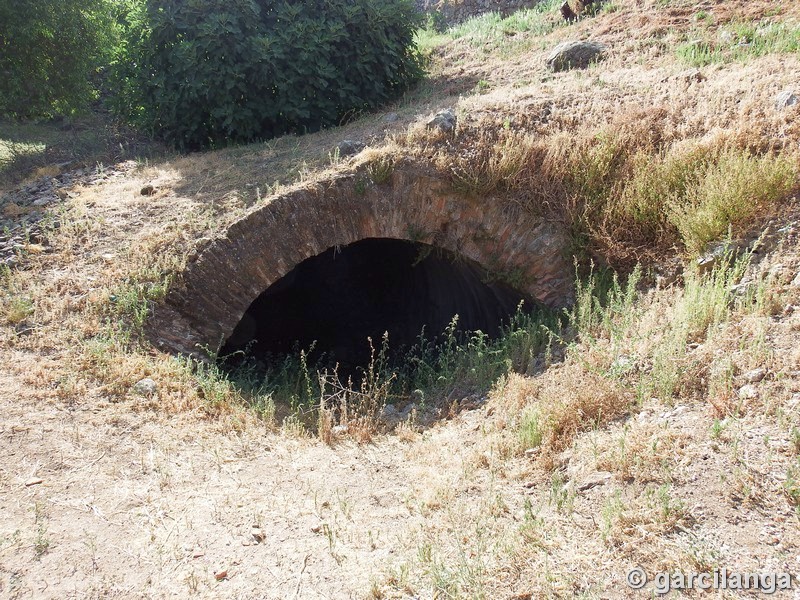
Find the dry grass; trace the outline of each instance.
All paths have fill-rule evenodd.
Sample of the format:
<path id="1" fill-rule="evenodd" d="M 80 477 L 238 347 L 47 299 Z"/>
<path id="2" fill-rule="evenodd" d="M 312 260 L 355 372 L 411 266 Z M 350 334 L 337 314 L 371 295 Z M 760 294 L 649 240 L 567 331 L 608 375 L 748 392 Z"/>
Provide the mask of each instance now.
<path id="1" fill-rule="evenodd" d="M 630 410 L 634 396 L 611 379 L 588 370 L 583 365 L 569 361 L 565 364 L 552 368 L 540 377 L 531 379 L 513 375 L 505 386 L 496 391 L 497 398 L 516 412 L 525 406 L 532 405 L 532 412 L 523 416 L 525 450 L 537 446 L 541 448 L 546 461 L 552 461 L 552 455 L 570 446 L 575 436 L 584 431 L 601 428 Z"/>
<path id="2" fill-rule="evenodd" d="M 675 478 L 680 456 L 693 440 L 684 432 L 675 431 L 666 424 L 643 421 L 640 425 L 633 426 L 626 424 L 617 432 L 597 442 L 598 454 L 595 463 L 596 470 L 612 472 L 621 481 L 645 484 L 652 483 L 664 484 L 669 483 Z"/>

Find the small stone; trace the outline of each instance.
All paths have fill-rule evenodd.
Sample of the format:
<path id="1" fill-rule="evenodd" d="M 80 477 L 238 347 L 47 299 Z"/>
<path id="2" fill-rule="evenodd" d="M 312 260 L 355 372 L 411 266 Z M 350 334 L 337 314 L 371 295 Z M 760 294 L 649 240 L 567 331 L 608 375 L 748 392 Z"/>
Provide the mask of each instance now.
<path id="1" fill-rule="evenodd" d="M 722 43 L 727 44 L 733 44 L 735 41 L 735 37 L 732 31 L 726 29 L 722 29 L 718 34 L 718 38 Z"/>
<path id="2" fill-rule="evenodd" d="M 624 355 L 619 357 L 613 362 L 611 366 L 611 370 L 618 373 L 625 373 L 636 367 L 635 366 L 635 361 L 629 357 Z"/>
<path id="3" fill-rule="evenodd" d="M 143 196 L 151 196 L 155 194 L 156 190 L 156 188 L 152 185 L 148 184 L 141 188 L 140 193 Z"/>
<path id="4" fill-rule="evenodd" d="M 785 90 L 777 95 L 775 102 L 775 106 L 776 110 L 782 110 L 792 106 L 797 105 L 800 100 L 797 95 L 794 94 L 793 90 Z"/>
<path id="5" fill-rule="evenodd" d="M 192 557 L 194 559 L 202 557 L 206 554 L 205 553 L 199 550 L 193 552 Z"/>
<path id="6" fill-rule="evenodd" d="M 746 372 L 743 376 L 745 381 L 750 384 L 757 383 L 763 380 L 767 374 L 767 370 L 762 367 Z"/>
<path id="7" fill-rule="evenodd" d="M 534 448 L 530 448 L 525 450 L 525 456 L 530 458 L 535 456 L 539 454 L 541 450 L 538 446 Z"/>
<path id="8" fill-rule="evenodd" d="M 136 383 L 133 388 L 133 391 L 137 394 L 144 396 L 151 396 L 155 394 L 157 390 L 157 384 L 153 379 L 149 378 L 144 378 Z"/>
<path id="9" fill-rule="evenodd" d="M 251 530 L 251 534 L 256 543 L 260 543 L 264 541 L 265 537 L 265 536 L 263 532 L 260 528 L 254 528 Z"/>
<path id="10" fill-rule="evenodd" d="M 577 487 L 577 491 L 585 491 L 597 486 L 604 485 L 611 480 L 612 476 L 611 472 L 598 471 L 591 474 Z"/>
<path id="11" fill-rule="evenodd" d="M 337 144 L 336 149 L 338 151 L 339 157 L 351 156 L 357 154 L 363 150 L 366 146 L 363 142 L 351 140 L 343 140 Z"/>
<path id="12" fill-rule="evenodd" d="M 218 581 L 226 580 L 228 577 L 228 571 L 226 570 L 220 570 L 222 571 L 215 572 L 214 575 L 215 579 Z"/>
<path id="13" fill-rule="evenodd" d="M 43 479 L 36 477 L 26 480 L 25 485 L 26 487 L 30 487 L 36 485 L 42 484 L 43 483 Z"/>
<path id="14" fill-rule="evenodd" d="M 738 397 L 742 400 L 750 400 L 758 398 L 758 391 L 755 386 L 751 384 L 748 384 L 741 387 L 738 391 Z"/>
<path id="15" fill-rule="evenodd" d="M 341 425 L 332 426 L 331 431 L 334 435 L 341 436 L 345 435 L 347 434 L 349 430 L 347 425 L 345 425 L 339 424 Z"/>
<path id="16" fill-rule="evenodd" d="M 740 283 L 732 286 L 727 290 L 732 294 L 741 297 L 747 296 L 750 292 L 754 291 L 756 287 L 756 283 L 752 281 L 744 281 Z"/>
<path id="17" fill-rule="evenodd" d="M 589 41 L 567 41 L 556 46 L 547 57 L 545 62 L 547 66 L 551 71 L 556 72 L 566 71 L 572 69 L 583 69 L 588 67 L 591 63 L 602 59 L 606 53 L 606 46 L 597 42 Z"/>
<path id="18" fill-rule="evenodd" d="M 397 113 L 392 112 L 384 116 L 384 122 L 389 123 L 394 123 L 398 121 L 399 117 Z"/>
<path id="19" fill-rule="evenodd" d="M 437 129 L 444 133 L 450 133 L 455 129 L 457 122 L 457 118 L 454 112 L 450 109 L 446 109 L 440 111 L 426 123 L 427 129 Z"/>
<path id="20" fill-rule="evenodd" d="M 380 418 L 383 421 L 385 425 L 391 429 L 401 422 L 403 418 L 401 414 L 393 404 L 388 404 L 381 409 Z"/>
<path id="21" fill-rule="evenodd" d="M 681 80 L 687 83 L 700 83 L 706 80 L 706 78 L 699 69 L 692 69 L 680 73 L 677 77 Z"/>

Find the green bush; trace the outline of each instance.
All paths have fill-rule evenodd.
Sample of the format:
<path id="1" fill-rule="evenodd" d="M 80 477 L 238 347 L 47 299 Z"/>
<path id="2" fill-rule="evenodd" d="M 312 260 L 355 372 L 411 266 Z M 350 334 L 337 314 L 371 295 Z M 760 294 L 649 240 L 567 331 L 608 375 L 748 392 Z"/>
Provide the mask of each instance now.
<path id="1" fill-rule="evenodd" d="M 279 2 L 272 0 L 149 0 L 128 12 L 127 33 L 116 62 L 117 108 L 134 121 L 179 147 L 195 148 L 225 141 L 244 141 L 330 126 L 359 111 L 371 109 L 400 94 L 421 75 L 420 60 L 412 39 L 421 18 L 410 0 L 298 0 Z"/>
<path id="2" fill-rule="evenodd" d="M 756 217 L 786 198 L 797 185 L 798 169 L 794 158 L 774 155 L 753 156 L 743 151 L 729 150 L 720 155 L 716 163 L 709 166 L 702 176 L 686 188 L 684 196 L 673 199 L 669 204 L 669 219 L 677 229 L 687 249 L 694 253 L 701 253 L 709 242 L 720 239 L 731 226 L 734 235 L 740 235 L 753 221 Z"/>
<path id="3" fill-rule="evenodd" d="M 0 115 L 21 118 L 27 118 L 67 114 L 86 107 L 96 95 L 94 81 L 112 46 L 114 37 L 113 6 L 110 0 L 0 0 Z"/>

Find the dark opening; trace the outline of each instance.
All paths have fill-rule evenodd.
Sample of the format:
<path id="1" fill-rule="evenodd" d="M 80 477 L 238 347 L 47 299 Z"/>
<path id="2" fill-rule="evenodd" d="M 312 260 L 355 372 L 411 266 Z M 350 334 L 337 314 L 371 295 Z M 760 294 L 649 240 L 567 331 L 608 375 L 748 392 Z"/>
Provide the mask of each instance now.
<path id="1" fill-rule="evenodd" d="M 330 249 L 301 263 L 260 295 L 251 305 L 221 351 L 221 355 L 242 354 L 268 365 L 288 354 L 315 345 L 312 360 L 321 357 L 340 364 L 340 372 L 350 372 L 367 364 L 370 358 L 369 336 L 377 350 L 384 332 L 388 331 L 390 349 L 397 358 L 418 342 L 423 327 L 427 338 L 432 339 L 442 333 L 457 313 L 459 331 L 481 331 L 495 338 L 523 300 L 528 310 L 534 307 L 532 300 L 505 283 L 488 281 L 485 269 L 475 263 L 429 245 L 391 239 L 366 239 L 344 247 Z"/>

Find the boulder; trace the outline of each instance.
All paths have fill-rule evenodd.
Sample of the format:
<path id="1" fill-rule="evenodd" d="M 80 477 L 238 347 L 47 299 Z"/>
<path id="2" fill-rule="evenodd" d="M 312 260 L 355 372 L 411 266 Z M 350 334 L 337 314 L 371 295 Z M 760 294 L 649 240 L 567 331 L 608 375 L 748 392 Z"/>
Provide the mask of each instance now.
<path id="1" fill-rule="evenodd" d="M 553 49 L 546 59 L 546 64 L 548 68 L 554 72 L 566 71 L 572 69 L 583 69 L 588 67 L 591 63 L 602 59 L 607 51 L 606 46 L 598 42 L 588 41 L 568 41 L 560 44 Z"/>
<path id="2" fill-rule="evenodd" d="M 363 150 L 366 146 L 363 142 L 351 140 L 343 140 L 337 144 L 336 149 L 338 152 L 339 157 L 351 156 L 357 154 Z"/>
<path id="3" fill-rule="evenodd" d="M 446 109 L 440 111 L 425 124 L 428 129 L 437 129 L 445 134 L 454 131 L 457 123 L 457 118 L 454 112 L 450 109 Z"/>

